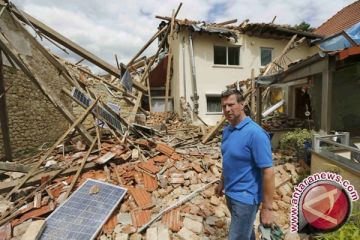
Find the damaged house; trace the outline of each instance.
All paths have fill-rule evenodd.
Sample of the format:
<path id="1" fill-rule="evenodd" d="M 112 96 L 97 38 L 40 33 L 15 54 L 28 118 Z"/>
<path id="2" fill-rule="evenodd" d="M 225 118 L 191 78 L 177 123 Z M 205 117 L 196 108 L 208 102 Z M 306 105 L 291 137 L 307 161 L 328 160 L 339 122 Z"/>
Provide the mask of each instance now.
<path id="1" fill-rule="evenodd" d="M 360 90 L 359 80 L 360 76 L 359 56 L 360 32 L 360 20 L 358 12 L 360 11 L 360 2 L 358 1 L 344 8 L 314 31 L 314 33 L 323 36 L 323 38 L 312 42 L 318 46 L 320 51 L 301 60 L 292 64 L 284 71 L 278 73 L 272 80 L 271 87 L 281 87 L 287 89 L 287 93 L 286 98 L 288 115 L 294 117 L 301 116 L 305 116 L 305 110 L 298 112 L 297 106 L 303 105 L 304 100 L 298 96 L 304 94 L 304 88 L 311 102 L 312 112 L 310 109 L 312 119 L 316 130 L 320 129 L 328 133 L 331 131 L 344 131 L 349 132 L 354 137 L 360 135 L 360 99 L 358 94 Z"/>
<path id="2" fill-rule="evenodd" d="M 169 94 L 174 111 L 179 114 L 183 113 L 182 101 L 189 103 L 193 113 L 207 124 L 213 125 L 220 120 L 221 111 L 220 100 L 220 95 L 226 86 L 258 75 L 266 69 L 264 68 L 281 54 L 293 36 L 297 35 L 294 41 L 305 37 L 306 41 L 289 53 L 284 59 L 285 65 L 312 55 L 319 50 L 315 47 L 310 45 L 310 41 L 321 37 L 316 34 L 297 30 L 288 26 L 282 26 L 271 23 L 267 24 L 251 23 L 245 21 L 239 25 L 227 25 L 236 22 L 235 20 L 215 24 L 175 19 L 174 24 L 174 32 L 169 39 L 169 50 L 172 61 L 171 81 Z M 150 74 L 150 85 L 153 92 L 152 99 L 164 96 L 166 77 L 166 67 L 159 65 L 160 69 L 155 69 L 155 74 Z M 168 22 L 171 18 L 157 16 Z M 153 85 L 156 81 L 158 85 Z"/>
<path id="3" fill-rule="evenodd" d="M 73 102 L 71 95 L 75 87 L 80 89 L 80 85 L 87 87 L 90 92 L 102 97 L 104 102 L 116 104 L 117 108 L 121 108 L 126 118 L 130 103 L 112 93 L 110 89 L 120 89 L 108 80 L 94 75 L 86 68 L 66 62 L 51 53 L 40 44 L 24 26 L 15 15 L 26 22 L 30 21 L 44 32 L 34 29 L 39 39 L 49 36 L 61 42 L 75 52 L 77 52 L 85 58 L 106 69 L 111 68 L 118 75 L 120 71 L 83 49 L 30 16 L 25 13 L 19 14 L 19 10 L 8 11 L 5 6 L 1 12 L 1 27 L 2 33 L 1 37 L 2 59 L 2 75 L 0 83 L 0 87 L 3 93 L 0 99 L 1 108 L 0 117 L 1 123 L 0 154 L 1 158 L 10 159 L 21 156 L 27 153 L 34 153 L 48 147 L 62 134 L 83 110 L 82 106 Z M 85 129 L 94 127 L 92 118 L 89 117 L 76 127 L 89 145 L 93 139 Z"/>
<path id="4" fill-rule="evenodd" d="M 0 47 L 1 51 L 0 86 L 0 119 L 1 123 L 0 150 L 0 207 L 0 239 L 110 239 L 164 240 L 177 239 L 226 239 L 231 217 L 224 198 L 213 195 L 215 186 L 221 176 L 222 160 L 220 150 L 221 136 L 216 134 L 225 120 L 220 120 L 220 93 L 227 87 L 239 87 L 244 93 L 252 115 L 260 122 L 265 113 L 284 107 L 281 111 L 297 118 L 303 113 L 296 100 L 305 86 L 319 91 L 311 97 L 313 110 L 321 111 L 320 127 L 326 129 L 330 126 L 323 114 L 331 105 L 323 102 L 318 105 L 317 99 L 325 99 L 318 93 L 330 92 L 331 69 L 337 71 L 346 70 L 346 81 L 356 90 L 358 78 L 358 46 L 349 40 L 350 47 L 331 51 L 319 50 L 314 44 L 327 44 L 331 37 L 323 39 L 323 33 L 312 33 L 270 23 L 250 23 L 246 21 L 236 26 L 234 20 L 218 23 L 208 23 L 176 19 L 182 3 L 170 17 L 156 16 L 162 20 L 157 31 L 127 64 L 119 63 L 114 67 L 14 6 L 8 1 L 0 1 Z M 284 153 L 274 148 L 273 156 L 275 177 L 274 218 L 286 239 L 300 239 L 298 235 L 290 232 L 289 214 L 293 189 L 310 170 L 304 159 L 299 159 L 297 151 Z M 73 52 L 107 72 L 107 77 L 94 75 L 88 68 L 79 63 L 70 63 L 51 53 L 40 44 L 42 38 L 48 38 L 56 44 Z M 158 43 L 156 53 L 150 57 L 141 55 L 156 39 Z M 351 92 L 351 101 L 356 101 L 354 93 L 339 84 L 336 90 Z M 276 93 L 275 102 L 267 101 L 265 94 Z M 254 224 L 257 230 L 260 223 L 259 213 Z M 357 41 L 351 33 L 342 36 Z M 325 79 L 317 86 L 316 77 Z M 358 186 L 358 172 L 353 183 Z M 326 95 L 326 102 L 332 95 Z"/>

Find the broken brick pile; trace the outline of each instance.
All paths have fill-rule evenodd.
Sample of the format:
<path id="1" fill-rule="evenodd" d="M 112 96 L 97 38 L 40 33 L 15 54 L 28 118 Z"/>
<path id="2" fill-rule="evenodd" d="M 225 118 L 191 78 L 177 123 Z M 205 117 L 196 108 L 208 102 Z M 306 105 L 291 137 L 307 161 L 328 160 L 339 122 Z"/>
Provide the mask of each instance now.
<path id="1" fill-rule="evenodd" d="M 205 145 L 200 142 L 201 134 L 200 127 L 185 124 L 177 118 L 173 118 L 165 122 L 162 114 L 152 114 L 153 118 L 148 121 L 149 125 L 155 126 L 159 125 L 157 135 L 150 138 L 130 138 L 122 144 L 113 139 L 102 140 L 100 151 L 96 150 L 90 155 L 73 191 L 89 178 L 100 180 L 127 188 L 128 192 L 123 200 L 104 226 L 98 238 L 103 239 L 162 239 L 226 239 L 230 220 L 230 216 L 224 197 L 217 197 L 214 193 L 215 184 L 200 192 L 187 201 L 165 213 L 155 222 L 149 225 L 143 232 L 139 233 L 139 229 L 146 224 L 158 213 L 210 182 L 220 178 L 221 168 L 220 141 Z M 57 177 L 43 191 L 39 191 L 16 210 L 16 216 L 1 226 L 0 236 L 7 236 L 2 239 L 20 239 L 32 220 L 44 218 L 64 201 L 67 190 L 73 179 L 74 172 L 68 171 L 68 173 Z M 285 233 L 289 228 L 289 213 L 292 190 L 300 175 L 304 173 L 304 167 L 294 163 L 288 163 L 291 157 L 287 157 L 287 163 L 275 166 L 276 184 L 276 192 L 273 205 L 276 222 Z M 13 195 L 11 201 L 3 198 L 0 202 L 0 208 L 1 214 L 11 208 L 39 184 L 47 180 L 51 175 L 45 173 L 72 162 L 75 167 L 82 159 L 86 153 L 85 147 L 78 141 L 69 153 L 59 152 L 48 159 L 47 168 L 40 171 L 41 178 L 31 186 L 21 189 Z M 11 182 L 25 174 L 17 173 L 7 173 L 7 177 L 3 182 Z M 273 154 L 275 164 L 284 161 L 284 156 L 278 152 Z M 36 159 L 27 160 L 27 164 L 36 163 Z M 259 223 L 259 216 L 257 216 L 256 227 Z"/>

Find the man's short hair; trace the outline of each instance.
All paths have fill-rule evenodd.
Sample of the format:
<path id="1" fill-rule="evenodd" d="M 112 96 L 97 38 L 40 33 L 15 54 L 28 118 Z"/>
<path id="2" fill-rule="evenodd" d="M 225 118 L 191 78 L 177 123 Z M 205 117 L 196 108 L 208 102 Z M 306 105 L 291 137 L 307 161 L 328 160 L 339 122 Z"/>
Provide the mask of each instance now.
<path id="1" fill-rule="evenodd" d="M 221 94 L 221 98 L 224 98 L 234 94 L 236 95 L 237 102 L 239 103 L 244 101 L 245 99 L 241 93 L 240 91 L 235 88 L 232 88 L 224 90 Z"/>

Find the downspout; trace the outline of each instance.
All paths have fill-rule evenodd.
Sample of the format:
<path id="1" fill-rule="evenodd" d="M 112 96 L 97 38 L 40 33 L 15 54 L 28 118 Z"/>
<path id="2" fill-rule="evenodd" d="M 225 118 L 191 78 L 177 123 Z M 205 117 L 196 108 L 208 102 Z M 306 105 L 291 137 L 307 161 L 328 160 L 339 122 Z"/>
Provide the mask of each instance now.
<path id="1" fill-rule="evenodd" d="M 182 44 L 182 56 L 183 60 L 182 58 L 183 62 L 183 83 L 184 93 L 184 97 L 185 101 L 187 101 L 186 86 L 186 78 L 185 73 L 186 75 L 185 66 L 185 37 L 183 37 Z"/>
<path id="2" fill-rule="evenodd" d="M 189 36 L 190 48 L 191 63 L 192 69 L 191 67 L 192 73 L 192 85 L 193 95 L 191 98 L 193 102 L 193 110 L 196 115 L 199 113 L 198 108 L 199 108 L 199 104 L 198 101 L 199 97 L 197 93 L 196 73 L 195 64 L 194 52 L 193 47 L 192 34 L 191 32 Z"/>

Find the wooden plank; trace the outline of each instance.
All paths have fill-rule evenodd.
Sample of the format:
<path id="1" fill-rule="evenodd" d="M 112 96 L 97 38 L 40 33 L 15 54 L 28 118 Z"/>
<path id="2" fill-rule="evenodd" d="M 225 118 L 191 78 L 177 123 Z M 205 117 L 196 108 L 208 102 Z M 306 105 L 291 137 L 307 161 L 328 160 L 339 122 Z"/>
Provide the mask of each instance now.
<path id="1" fill-rule="evenodd" d="M 233 19 L 231 20 L 230 20 L 214 24 L 213 26 L 224 26 L 230 24 L 238 22 L 237 21 L 237 19 Z"/>
<path id="2" fill-rule="evenodd" d="M 71 161 L 70 163 L 64 166 L 59 170 L 56 171 L 53 176 L 51 176 L 48 180 L 43 183 L 29 194 L 19 199 L 21 200 L 15 201 L 17 202 L 14 207 L 13 207 L 9 210 L 5 212 L 3 212 L 0 218 L 0 226 L 9 221 L 20 214 L 21 214 L 21 212 L 16 210 L 21 206 L 29 199 L 33 197 L 34 197 L 35 194 L 40 193 L 42 192 L 49 183 L 53 181 L 53 180 L 58 174 L 62 172 L 69 167 L 72 163 Z"/>
<path id="3" fill-rule="evenodd" d="M 64 46 L 97 66 L 116 77 L 120 76 L 120 70 L 93 54 L 88 51 L 69 39 L 57 32 L 40 21 L 31 16 L 25 12 L 20 10 L 12 9 L 16 16 L 18 18 L 22 21 L 27 22 L 27 20 L 34 26 L 42 33 L 51 39 Z M 138 90 L 145 92 L 147 91 L 147 88 L 142 84 L 133 80 L 134 87 Z"/>
<path id="4" fill-rule="evenodd" d="M 143 94 L 142 92 L 138 92 L 138 94 L 135 104 L 131 113 L 129 116 L 128 121 L 129 124 L 132 124 L 135 120 L 136 115 L 140 105 Z"/>
<path id="5" fill-rule="evenodd" d="M 147 48 L 159 35 L 165 32 L 166 28 L 165 27 L 161 29 L 154 34 L 151 38 L 139 51 L 129 62 L 127 65 L 127 66 L 131 66 L 135 61 Z"/>
<path id="6" fill-rule="evenodd" d="M 0 99 L 0 119 L 1 131 L 3 139 L 3 144 L 5 155 L 5 159 L 9 161 L 12 161 L 12 150 L 11 145 L 9 128 L 8 121 L 8 115 L 6 102 L 5 85 L 4 77 L 3 72 L 3 67 L 2 52 L 0 49 L 0 94 L 3 94 L 1 98 Z"/>
<path id="7" fill-rule="evenodd" d="M 21 240 L 36 240 L 40 238 L 41 234 L 45 228 L 46 225 L 45 220 L 37 220 L 32 222 L 31 222 L 25 233 L 21 238 Z"/>
<path id="8" fill-rule="evenodd" d="M 99 77 L 86 70 L 81 67 L 77 66 L 73 64 L 69 64 L 71 65 L 79 70 L 84 73 L 98 80 L 111 87 L 117 91 L 121 92 L 126 96 L 133 98 L 137 98 L 134 95 L 129 92 L 128 92 L 120 87 L 117 86 L 111 82 L 106 80 L 106 79 Z"/>
<path id="9" fill-rule="evenodd" d="M 261 86 L 257 86 L 256 89 L 256 121 L 260 126 L 261 124 L 261 120 L 262 104 L 262 91 Z"/>
<path id="10" fill-rule="evenodd" d="M 167 71 L 166 75 L 165 92 L 165 101 L 164 112 L 167 113 L 168 111 L 168 106 L 169 90 L 170 78 L 172 63 L 172 49 L 171 51 L 173 35 L 174 28 L 175 10 L 173 10 L 171 22 L 170 27 L 170 32 L 168 36 L 168 45 L 169 47 L 168 52 Z"/>
<path id="11" fill-rule="evenodd" d="M 99 105 L 114 115 L 119 117 L 120 122 L 124 124 L 127 128 L 129 124 L 129 123 L 117 113 L 112 109 L 105 104 L 103 103 Z M 85 108 L 81 102 L 79 102 L 79 100 L 73 97 L 71 92 L 67 89 L 64 87 L 62 90 L 62 91 L 78 104 L 83 108 Z M 97 118 L 98 118 L 105 122 L 110 126 L 112 126 L 112 124 L 104 119 L 102 116 L 98 115 L 97 114 Z M 95 100 L 91 97 L 87 95 L 93 102 Z M 122 134 L 121 132 L 118 133 Z"/>
<path id="12" fill-rule="evenodd" d="M 149 73 L 146 78 L 146 83 L 148 87 L 148 97 L 149 107 L 149 111 L 152 112 L 152 106 L 151 91 L 149 79 Z"/>
<path id="13" fill-rule="evenodd" d="M 171 50 L 174 31 L 174 29 L 175 19 L 182 5 L 182 3 L 180 3 L 176 11 L 174 10 L 173 9 L 172 16 L 170 26 L 170 32 L 168 36 L 168 42 L 169 48 L 168 52 L 167 71 L 165 87 L 165 107 L 164 112 L 167 113 L 168 111 L 168 103 L 169 93 L 170 77 L 172 65 L 172 60 L 173 62 L 172 55 L 172 50 Z"/>
<path id="14" fill-rule="evenodd" d="M 341 33 L 349 42 L 351 45 L 351 47 L 354 47 L 359 45 L 353 40 L 355 39 L 353 39 L 343 30 Z"/>
<path id="15" fill-rule="evenodd" d="M 263 74 L 263 76 L 265 76 L 269 74 L 274 66 L 276 66 L 276 64 L 278 61 L 280 59 L 291 49 L 294 42 L 297 36 L 296 33 L 290 40 L 285 47 L 280 55 L 278 56 L 272 61 L 268 64 Z"/>
<path id="16" fill-rule="evenodd" d="M 69 84 L 79 87 L 80 87 L 77 81 L 74 80 L 63 64 L 59 63 L 57 59 L 34 38 L 17 19 L 12 12 L 10 12 L 11 16 L 12 16 L 17 27 L 22 29 L 24 31 L 22 31 L 31 42 L 47 59 L 59 72 Z"/>
<path id="17" fill-rule="evenodd" d="M 14 163 L 0 162 L 0 170 L 9 171 L 17 172 L 21 172 L 25 173 L 29 171 L 31 168 L 31 167 L 23 165 L 24 164 Z"/>
<path id="18" fill-rule="evenodd" d="M 40 183 L 42 178 L 46 176 L 53 176 L 59 170 L 52 170 L 54 171 L 44 172 L 40 173 L 33 176 L 25 183 L 22 185 L 25 187 L 29 186 L 33 186 Z M 16 186 L 21 182 L 21 179 L 17 179 L 10 182 L 0 182 L 0 192 L 1 194 L 6 193 Z M 59 175 L 59 177 L 68 176 L 72 175 L 77 171 L 78 167 L 72 167 L 68 169 L 67 169 Z M 86 164 L 85 165 L 83 169 L 84 170 L 90 170 L 95 168 L 99 165 L 93 162 L 91 162 Z"/>
<path id="19" fill-rule="evenodd" d="M 95 138 L 88 150 L 86 154 L 82 160 L 82 161 L 71 183 L 66 192 L 64 200 L 65 198 L 66 200 L 69 196 L 81 173 L 89 156 L 90 155 L 93 148 L 94 147 L 97 140 L 97 138 Z"/>
<path id="20" fill-rule="evenodd" d="M 256 86 L 255 81 L 255 75 L 254 68 L 252 68 L 251 71 L 251 112 L 253 115 L 252 117 L 254 118 L 256 110 L 255 89 Z"/>
<path id="21" fill-rule="evenodd" d="M 75 118 L 71 112 L 57 95 L 52 94 L 52 92 L 47 86 L 46 81 L 38 77 L 37 74 L 31 71 L 31 67 L 26 58 L 19 54 L 15 48 L 8 42 L 4 35 L 0 34 L 0 46 L 5 52 L 8 55 L 13 59 L 20 68 L 35 85 L 37 85 L 42 92 L 50 101 L 63 115 L 71 124 L 75 121 Z M 89 145 L 92 141 L 92 137 L 81 124 L 77 124 L 76 129 L 85 139 Z"/>
<path id="22" fill-rule="evenodd" d="M 208 142 L 215 134 L 225 121 L 226 120 L 224 116 L 223 116 L 219 122 L 213 127 L 207 135 L 202 138 L 202 143 L 204 144 Z"/>
<path id="23" fill-rule="evenodd" d="M 70 127 L 55 143 L 52 147 L 48 149 L 48 150 L 41 158 L 35 166 L 31 169 L 27 175 L 22 178 L 20 183 L 7 194 L 6 199 L 7 199 L 25 183 L 39 168 L 52 152 L 64 139 L 75 127 L 77 125 L 85 119 L 85 118 L 95 106 L 99 99 L 98 99 L 92 103 L 86 111 L 81 114 L 81 115 Z"/>

